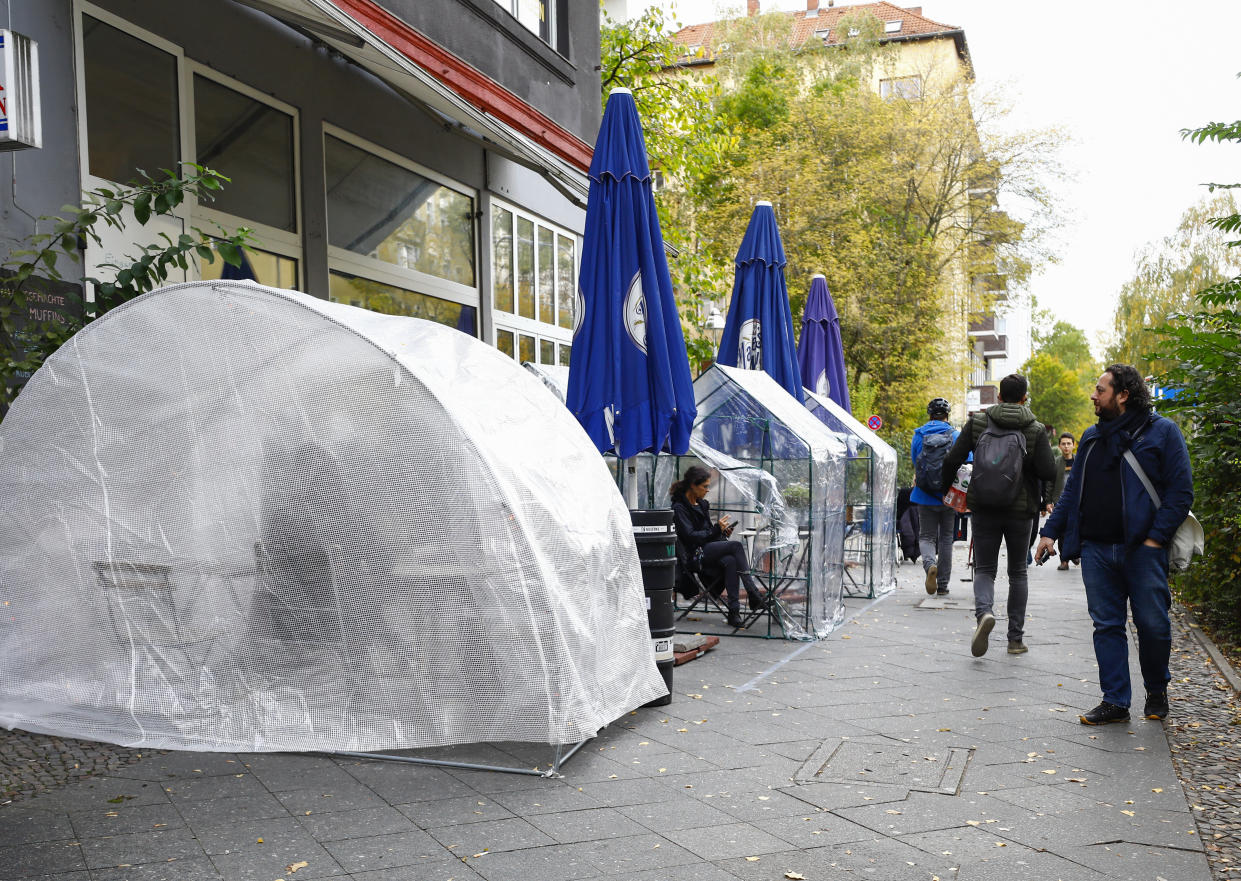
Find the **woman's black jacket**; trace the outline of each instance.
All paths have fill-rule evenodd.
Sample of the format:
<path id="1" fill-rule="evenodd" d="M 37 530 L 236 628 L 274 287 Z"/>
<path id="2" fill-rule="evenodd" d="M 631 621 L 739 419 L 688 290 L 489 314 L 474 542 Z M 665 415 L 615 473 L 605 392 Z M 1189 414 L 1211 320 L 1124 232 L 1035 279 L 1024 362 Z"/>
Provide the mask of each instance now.
<path id="1" fill-rule="evenodd" d="M 676 533 L 686 552 L 692 557 L 695 551 L 711 542 L 722 540 L 724 536 L 718 524 L 712 520 L 709 505 L 705 498 L 700 500 L 695 504 L 690 503 L 682 493 L 673 498 L 672 505 Z"/>

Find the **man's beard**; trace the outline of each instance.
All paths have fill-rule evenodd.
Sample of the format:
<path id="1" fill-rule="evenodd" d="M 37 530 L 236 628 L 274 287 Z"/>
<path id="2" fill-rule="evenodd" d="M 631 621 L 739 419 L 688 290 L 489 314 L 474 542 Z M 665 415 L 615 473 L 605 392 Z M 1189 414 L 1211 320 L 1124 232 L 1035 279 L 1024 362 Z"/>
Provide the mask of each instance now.
<path id="1" fill-rule="evenodd" d="M 1110 407 L 1102 405 L 1096 405 L 1096 414 L 1101 421 L 1110 421 L 1120 416 L 1121 414 L 1119 407 L 1113 404 Z"/>

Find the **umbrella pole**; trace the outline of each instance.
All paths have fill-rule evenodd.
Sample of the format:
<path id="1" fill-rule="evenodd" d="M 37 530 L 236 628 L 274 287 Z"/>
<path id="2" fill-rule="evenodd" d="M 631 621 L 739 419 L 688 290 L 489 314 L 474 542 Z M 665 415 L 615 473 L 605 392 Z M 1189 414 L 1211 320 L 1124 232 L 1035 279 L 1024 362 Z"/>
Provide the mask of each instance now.
<path id="1" fill-rule="evenodd" d="M 636 456 L 623 460 L 622 490 L 627 507 L 631 510 L 638 510 L 636 467 Z"/>

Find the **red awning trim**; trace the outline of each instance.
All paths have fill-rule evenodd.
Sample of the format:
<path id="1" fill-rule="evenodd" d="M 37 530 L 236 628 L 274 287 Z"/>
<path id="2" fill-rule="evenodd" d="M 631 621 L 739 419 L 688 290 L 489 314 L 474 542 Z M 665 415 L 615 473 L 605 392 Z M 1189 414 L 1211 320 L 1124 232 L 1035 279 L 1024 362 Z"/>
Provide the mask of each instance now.
<path id="1" fill-rule="evenodd" d="M 330 0 L 333 4 L 397 51 L 444 83 L 466 101 L 523 134 L 584 171 L 589 169 L 593 148 L 483 73 L 435 43 L 371 0 Z"/>

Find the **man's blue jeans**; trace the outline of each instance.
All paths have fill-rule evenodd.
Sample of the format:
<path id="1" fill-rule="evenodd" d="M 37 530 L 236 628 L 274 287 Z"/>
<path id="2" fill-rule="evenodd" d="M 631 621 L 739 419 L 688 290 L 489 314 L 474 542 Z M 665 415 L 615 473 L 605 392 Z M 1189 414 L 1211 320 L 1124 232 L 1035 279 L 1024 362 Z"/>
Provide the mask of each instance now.
<path id="1" fill-rule="evenodd" d="M 1128 550 L 1125 545 L 1083 541 L 1081 567 L 1090 615 L 1094 624 L 1094 646 L 1104 700 L 1118 706 L 1129 707 L 1132 696 L 1128 662 L 1127 607 L 1131 607 L 1138 634 L 1138 657 L 1147 693 L 1164 692 L 1170 679 L 1168 666 L 1171 642 L 1169 611 L 1171 600 L 1168 584 L 1168 553 L 1166 549 L 1141 545 Z"/>

